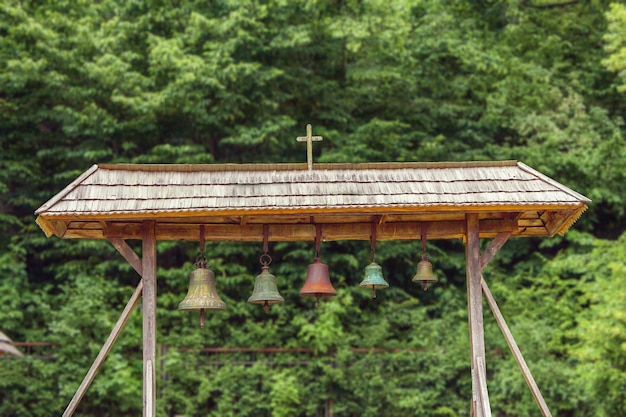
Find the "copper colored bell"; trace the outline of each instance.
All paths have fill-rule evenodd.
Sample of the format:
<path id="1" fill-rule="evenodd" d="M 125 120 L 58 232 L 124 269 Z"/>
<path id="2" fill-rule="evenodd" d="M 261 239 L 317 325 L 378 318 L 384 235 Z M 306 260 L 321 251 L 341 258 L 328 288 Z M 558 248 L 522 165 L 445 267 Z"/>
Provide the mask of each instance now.
<path id="1" fill-rule="evenodd" d="M 322 263 L 320 258 L 316 257 L 313 263 L 308 266 L 306 279 L 304 285 L 299 293 L 302 296 L 313 296 L 317 298 L 319 306 L 319 301 L 322 296 L 334 296 L 337 294 L 330 281 L 328 265 Z"/>
<path id="2" fill-rule="evenodd" d="M 269 304 L 274 304 L 284 302 L 284 298 L 279 294 L 276 283 L 276 277 L 270 273 L 268 265 L 262 265 L 262 272 L 255 279 L 255 284 L 253 292 L 247 301 L 248 303 L 255 304 L 263 304 L 263 309 L 268 312 L 269 309 Z"/>
<path id="3" fill-rule="evenodd" d="M 432 268 L 432 264 L 428 261 L 428 257 L 426 255 L 422 255 L 422 260 L 418 263 L 416 275 L 412 278 L 412 282 L 419 283 L 423 283 L 423 287 L 425 292 L 429 283 L 438 281 L 437 277 L 433 274 Z"/>
<path id="4" fill-rule="evenodd" d="M 226 306 L 219 296 L 216 289 L 215 275 L 210 269 L 206 268 L 206 263 L 201 262 L 197 262 L 195 271 L 191 271 L 189 287 L 187 295 L 179 305 L 178 310 L 200 310 L 200 327 L 204 327 L 204 310 L 224 310 Z"/>
<path id="5" fill-rule="evenodd" d="M 358 285 L 362 288 L 372 289 L 372 299 L 376 299 L 376 294 L 375 290 L 382 288 L 388 288 L 389 286 L 388 282 L 384 278 L 382 272 L 382 267 L 376 263 L 372 261 L 365 269 L 364 277 L 363 281 Z"/>

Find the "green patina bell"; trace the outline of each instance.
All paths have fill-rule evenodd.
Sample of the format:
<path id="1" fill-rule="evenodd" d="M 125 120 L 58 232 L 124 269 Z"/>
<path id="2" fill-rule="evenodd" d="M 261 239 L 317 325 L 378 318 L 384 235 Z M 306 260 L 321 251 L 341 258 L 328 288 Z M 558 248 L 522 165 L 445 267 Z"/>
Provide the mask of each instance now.
<path id="1" fill-rule="evenodd" d="M 362 288 L 367 288 L 372 289 L 372 299 L 376 299 L 376 289 L 385 288 L 389 287 L 388 282 L 383 278 L 382 271 L 382 267 L 376 263 L 372 261 L 365 269 L 364 277 L 363 281 L 358 285 Z"/>
<path id="2" fill-rule="evenodd" d="M 426 291 L 429 283 L 435 282 L 439 281 L 432 271 L 432 264 L 428 261 L 428 257 L 426 255 L 422 255 L 422 260 L 418 263 L 416 275 L 412 278 L 412 282 L 419 283 L 423 284 L 424 291 Z"/>
<path id="3" fill-rule="evenodd" d="M 270 273 L 268 265 L 263 265 L 261 274 L 258 275 L 255 279 L 254 291 L 247 301 L 248 303 L 255 304 L 263 304 L 263 309 L 268 312 L 269 308 L 269 305 L 284 302 L 284 298 L 279 294 L 276 283 L 276 277 Z"/>
<path id="4" fill-rule="evenodd" d="M 196 269 L 191 272 L 189 287 L 187 295 L 179 305 L 178 310 L 200 310 L 200 327 L 204 327 L 204 310 L 225 310 L 226 306 L 217 293 L 215 277 L 214 273 L 206 267 L 206 262 L 196 262 Z"/>

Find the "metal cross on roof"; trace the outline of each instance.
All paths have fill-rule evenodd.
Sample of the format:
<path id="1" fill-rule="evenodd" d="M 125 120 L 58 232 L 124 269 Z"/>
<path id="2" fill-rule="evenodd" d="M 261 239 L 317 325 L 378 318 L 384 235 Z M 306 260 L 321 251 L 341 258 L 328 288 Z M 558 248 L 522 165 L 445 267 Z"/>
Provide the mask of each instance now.
<path id="1" fill-rule="evenodd" d="M 308 170 L 313 170 L 312 141 L 321 141 L 323 140 L 322 136 L 312 136 L 312 129 L 311 124 L 307 124 L 307 136 L 301 137 L 297 137 L 297 142 L 302 142 L 307 141 L 307 158 Z"/>

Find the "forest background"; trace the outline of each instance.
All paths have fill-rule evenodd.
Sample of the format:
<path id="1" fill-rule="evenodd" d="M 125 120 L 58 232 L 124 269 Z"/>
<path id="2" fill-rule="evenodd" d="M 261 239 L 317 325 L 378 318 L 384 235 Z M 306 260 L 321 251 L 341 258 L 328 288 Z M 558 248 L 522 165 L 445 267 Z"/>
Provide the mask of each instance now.
<path id="1" fill-rule="evenodd" d="M 140 278 L 107 241 L 47 239 L 34 221 L 34 211 L 94 163 L 304 163 L 306 149 L 294 140 L 310 122 L 325 141 L 315 144 L 316 162 L 519 160 L 592 199 L 589 209 L 564 237 L 509 240 L 484 274 L 554 416 L 626 416 L 626 133 L 622 116 L 626 108 L 626 6 L 617 2 L 590 0 L 373 0 L 159 1 L 119 0 L 29 1 L 5 0 L 0 8 L 0 329 L 15 341 L 49 343 L 22 358 L 0 358 L 0 416 L 61 416 Z M 320 304 L 297 296 L 314 251 L 311 243 L 272 243 L 273 271 L 286 302 L 266 312 L 246 302 L 259 269 L 260 245 L 207 242 L 206 252 L 228 310 L 209 315 L 204 329 L 199 329 L 197 315 L 178 311 L 198 249 L 197 242 L 158 242 L 158 416 L 468 416 L 471 394 L 463 244 L 456 241 L 428 241 L 428 250 L 439 282 L 426 292 L 411 282 L 419 256 L 419 242 L 380 242 L 377 257 L 391 286 L 372 302 L 367 291 L 358 288 L 369 253 L 368 242 L 334 242 L 323 249 L 338 296 Z M 78 409 L 80 416 L 137 416 L 142 412 L 141 311 L 135 311 Z M 488 385 L 494 416 L 536 416 L 540 414 L 491 314 L 485 309 Z M 207 353 L 204 348 L 307 348 L 302 353 Z"/>

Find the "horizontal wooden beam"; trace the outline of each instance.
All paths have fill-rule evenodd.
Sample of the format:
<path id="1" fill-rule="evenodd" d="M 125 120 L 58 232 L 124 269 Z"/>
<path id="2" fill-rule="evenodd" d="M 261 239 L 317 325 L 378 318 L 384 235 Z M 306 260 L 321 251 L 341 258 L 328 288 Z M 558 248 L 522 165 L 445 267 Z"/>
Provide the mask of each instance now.
<path id="1" fill-rule="evenodd" d="M 261 209 L 251 208 L 182 211 L 172 212 L 161 212 L 139 211 L 130 213 L 110 212 L 104 212 L 96 214 L 78 212 L 71 214 L 43 214 L 39 216 L 43 219 L 51 221 L 56 220 L 79 221 L 127 221 L 154 220 L 158 222 L 165 222 L 169 219 L 183 218 L 220 217 L 247 217 L 266 216 L 276 218 L 295 216 L 331 216 L 336 217 L 345 216 L 382 215 L 417 215 L 426 213 L 431 214 L 456 214 L 476 213 L 481 214 L 489 212 L 498 213 L 540 212 L 551 211 L 576 210 L 585 204 L 579 203 L 557 203 L 553 204 L 503 205 L 498 204 L 488 205 L 458 205 L 414 206 L 337 207 L 303 208 L 265 208 Z"/>
<path id="2" fill-rule="evenodd" d="M 238 225 L 234 224 L 223 225 L 205 224 L 205 235 L 207 241 L 248 241 L 257 242 L 263 240 L 263 225 L 259 224 Z M 369 240 L 371 233 L 371 223 L 352 223 L 344 224 L 332 223 L 322 225 L 322 239 L 326 241 L 353 240 Z M 269 241 L 315 241 L 315 224 L 269 224 Z M 421 232 L 421 222 L 397 222 L 377 224 L 377 240 L 415 240 L 420 238 Z M 199 237 L 199 224 L 156 223 L 156 240 L 186 240 L 197 241 Z M 448 239 L 461 238 L 465 232 L 465 226 L 464 221 L 447 221 L 443 222 L 429 222 L 427 239 Z M 141 239 L 141 223 L 123 223 L 107 222 L 106 226 L 102 232 L 102 237 L 109 239 Z M 501 220 L 481 220 L 480 225 L 481 231 L 484 236 L 492 237 L 500 233 L 512 233 L 517 230 L 517 221 L 502 218 Z M 84 237 L 85 229 L 75 231 L 81 233 L 80 237 Z M 90 231 L 91 237 L 96 237 L 96 230 Z M 66 236 L 71 235 L 74 230 L 68 229 Z"/>

